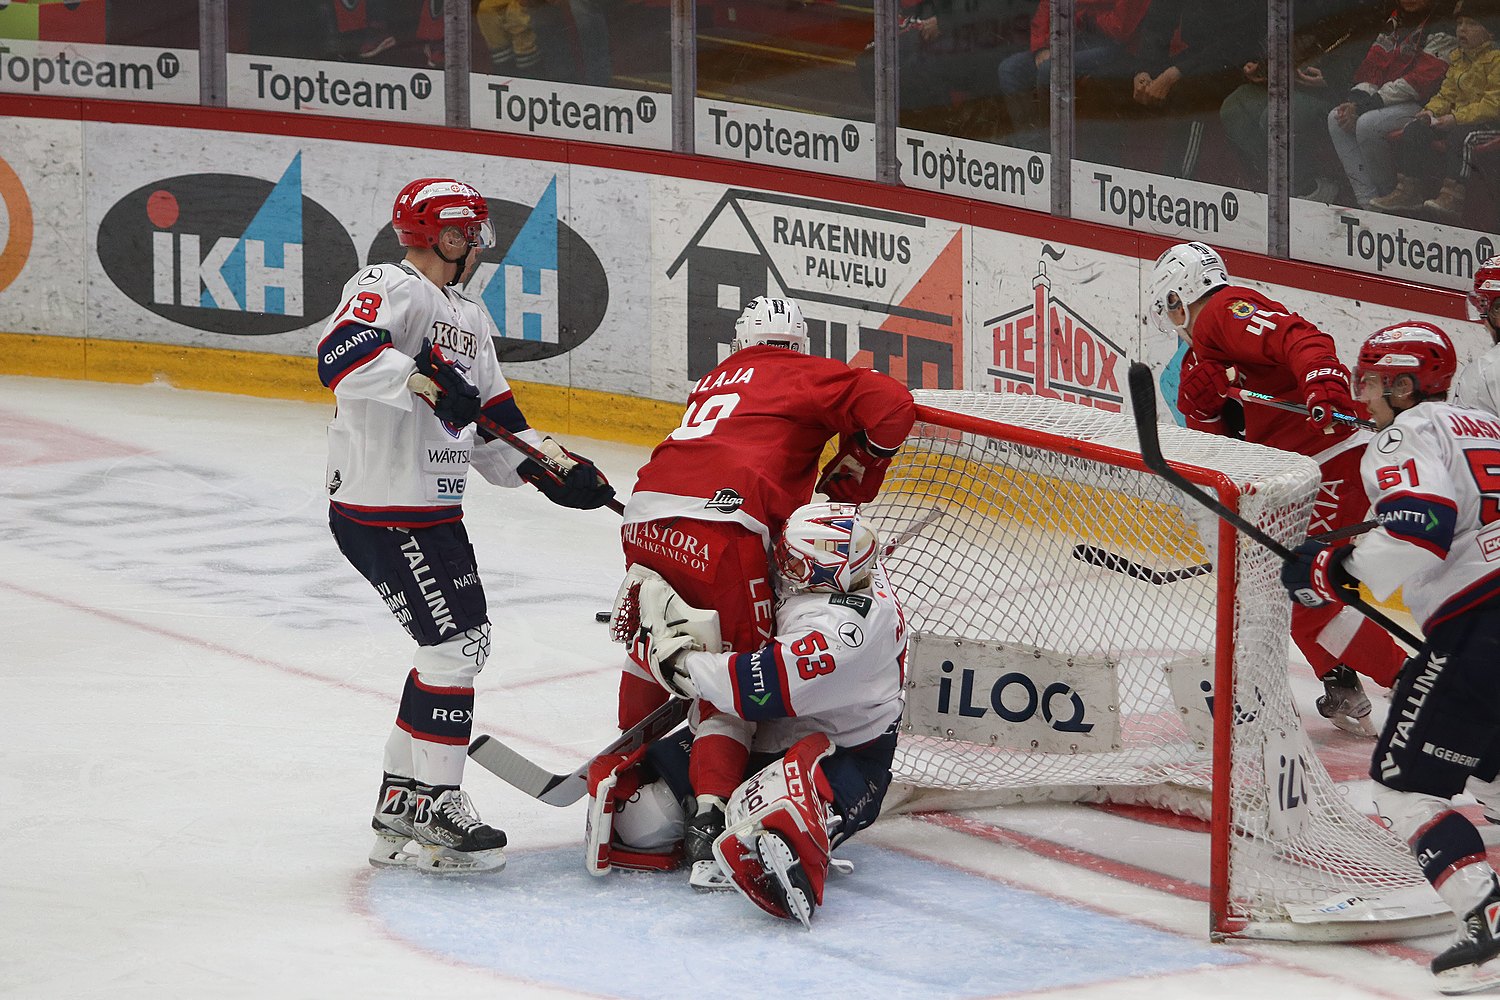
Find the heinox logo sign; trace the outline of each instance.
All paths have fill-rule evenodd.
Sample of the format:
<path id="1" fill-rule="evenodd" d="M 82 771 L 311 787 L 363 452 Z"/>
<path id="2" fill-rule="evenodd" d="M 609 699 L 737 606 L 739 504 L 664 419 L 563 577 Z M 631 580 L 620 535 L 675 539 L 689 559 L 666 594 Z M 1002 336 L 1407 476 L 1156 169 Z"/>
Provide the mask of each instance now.
<path id="1" fill-rule="evenodd" d="M 98 254 L 106 274 L 130 299 L 168 320 L 197 329 L 240 336 L 268 335 L 299 329 L 320 321 L 336 308 L 343 282 L 360 264 L 350 236 L 332 214 L 302 193 L 300 152 L 274 184 L 261 178 L 230 174 L 184 174 L 144 186 L 124 196 L 103 216 L 98 233 Z"/>

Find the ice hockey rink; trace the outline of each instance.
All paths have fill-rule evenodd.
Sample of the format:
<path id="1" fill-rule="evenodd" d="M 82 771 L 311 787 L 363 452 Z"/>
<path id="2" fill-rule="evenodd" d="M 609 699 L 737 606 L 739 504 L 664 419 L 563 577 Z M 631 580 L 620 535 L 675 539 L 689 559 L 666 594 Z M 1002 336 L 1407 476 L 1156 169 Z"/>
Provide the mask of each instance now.
<path id="1" fill-rule="evenodd" d="M 1201 823 L 1107 806 L 1037 805 L 886 818 L 843 850 L 856 872 L 833 875 L 811 931 L 767 917 L 734 894 L 696 895 L 682 876 L 586 875 L 582 862 L 583 805 L 549 808 L 472 766 L 465 783 L 481 815 L 510 835 L 509 865 L 501 875 L 463 880 L 371 869 L 365 861 L 382 748 L 408 664 L 409 641 L 368 585 L 345 564 L 328 535 L 323 480 L 325 406 L 172 389 L 0 377 L 0 785 L 7 818 L 0 833 L 0 997 L 31 998 L 489 997 L 725 1000 L 780 997 L 987 999 L 1435 997 L 1426 965 L 1445 937 L 1367 944 L 1209 943 L 1207 932 L 1208 835 Z M 558 509 L 531 489 L 497 490 L 473 476 L 465 509 L 495 623 L 493 653 L 479 680 L 475 731 L 492 733 L 554 770 L 570 770 L 611 738 L 619 652 L 594 614 L 610 605 L 622 567 L 615 514 Z M 1327 767 L 1360 799 L 1370 743 L 1334 731 L 1311 710 L 1319 686 L 1305 667 L 1292 669 L 1299 706 Z M 568 438 L 626 493 L 646 449 Z"/>

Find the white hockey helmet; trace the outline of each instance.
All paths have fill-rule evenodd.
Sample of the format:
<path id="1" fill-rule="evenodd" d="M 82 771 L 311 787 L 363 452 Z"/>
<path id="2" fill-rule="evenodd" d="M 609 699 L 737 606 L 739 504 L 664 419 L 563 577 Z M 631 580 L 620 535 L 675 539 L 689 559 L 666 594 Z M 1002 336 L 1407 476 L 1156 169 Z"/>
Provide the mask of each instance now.
<path id="1" fill-rule="evenodd" d="M 808 353 L 807 327 L 798 304 L 793 299 L 757 296 L 745 308 L 736 321 L 731 350 L 736 351 L 755 345 L 769 345 L 783 347 L 802 353 Z"/>
<path id="2" fill-rule="evenodd" d="M 1171 320 L 1171 311 L 1179 304 L 1185 309 L 1214 290 L 1230 283 L 1227 270 L 1221 257 L 1212 247 L 1200 242 L 1176 244 L 1160 256 L 1155 263 L 1147 289 L 1148 309 L 1153 324 L 1163 332 L 1187 339 L 1188 335 L 1186 324 L 1178 325 Z"/>
<path id="3" fill-rule="evenodd" d="M 782 594 L 812 591 L 849 592 L 867 587 L 877 561 L 878 536 L 862 521 L 857 505 L 844 503 L 817 503 L 801 506 L 789 517 L 774 546 L 773 560 Z"/>

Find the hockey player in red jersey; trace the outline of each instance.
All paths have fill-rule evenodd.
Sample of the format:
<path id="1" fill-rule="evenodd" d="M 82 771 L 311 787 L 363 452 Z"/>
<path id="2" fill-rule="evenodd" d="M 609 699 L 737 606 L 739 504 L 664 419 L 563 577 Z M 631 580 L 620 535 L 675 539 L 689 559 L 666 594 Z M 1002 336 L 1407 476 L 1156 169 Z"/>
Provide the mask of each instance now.
<path id="1" fill-rule="evenodd" d="M 1500 528 L 1500 419 L 1488 412 L 1445 402 L 1457 361 L 1448 336 L 1430 323 L 1410 321 L 1375 332 L 1362 346 L 1355 374 L 1361 395 L 1379 429 L 1360 463 L 1363 485 L 1382 524 L 1354 546 L 1331 547 L 1309 540 L 1283 568 L 1282 581 L 1296 602 L 1337 607 L 1365 583 L 1378 599 L 1400 589 L 1427 638 L 1399 679 L 1370 764 L 1374 804 L 1385 825 L 1408 845 L 1425 876 L 1462 923 L 1456 941 L 1430 963 L 1441 993 L 1455 996 L 1500 984 L 1500 887 L 1478 830 L 1450 801 L 1495 752 L 1500 718 L 1500 564 L 1495 561 Z"/>
<path id="2" fill-rule="evenodd" d="M 405 186 L 394 203 L 392 223 L 406 252 L 404 261 L 366 266 L 343 289 L 343 304 L 326 326 L 318 351 L 320 380 L 334 393 L 338 407 L 328 429 L 329 525 L 341 552 L 378 592 L 418 645 L 384 754 L 385 772 L 372 824 L 377 838 L 368 859 L 378 866 L 411 866 L 435 873 L 491 872 L 503 868 L 505 833 L 480 821 L 460 786 L 471 728 L 475 680 L 491 649 L 485 595 L 462 519 L 462 499 L 471 466 L 496 485 L 517 486 L 529 481 L 557 504 L 581 509 L 602 506 L 615 492 L 589 463 L 532 430 L 516 404 L 495 356 L 495 326 L 482 305 L 454 287 L 473 271 L 482 248 L 494 245 L 486 202 L 473 187 L 452 179 L 423 178 Z M 550 456 L 566 473 L 557 474 L 473 425 L 481 414 Z"/>
<path id="3" fill-rule="evenodd" d="M 1363 521 L 1370 506 L 1357 481 L 1359 460 L 1369 434 L 1333 417 L 1354 412 L 1348 371 L 1339 360 L 1331 337 L 1304 318 L 1255 289 L 1231 283 L 1220 255 L 1205 243 L 1176 244 L 1156 261 L 1148 291 L 1150 312 L 1157 327 L 1188 341 L 1189 349 L 1183 360 L 1177 405 L 1191 429 L 1226 434 L 1225 413 L 1232 369 L 1238 387 L 1275 397 L 1306 402 L 1308 418 L 1298 419 L 1271 407 L 1247 406 L 1244 410 L 1244 437 L 1248 441 L 1309 456 L 1319 463 L 1323 480 L 1307 533 L 1316 535 Z M 1390 688 L 1405 660 L 1405 654 L 1383 630 L 1350 609 L 1333 606 L 1314 609 L 1293 605 L 1292 638 L 1326 688 L 1316 705 L 1320 713 L 1345 731 L 1373 737 L 1369 701 L 1354 671 Z"/>
<path id="4" fill-rule="evenodd" d="M 888 465 L 914 423 L 915 409 L 910 391 L 889 376 L 808 354 L 806 325 L 796 301 L 757 296 L 738 317 L 731 355 L 693 386 L 682 422 L 654 451 L 640 473 L 624 514 L 623 541 L 627 568 L 637 564 L 661 574 L 691 606 L 716 611 L 724 649 L 758 649 L 772 637 L 774 599 L 769 569 L 770 544 L 787 517 L 817 490 L 837 502 L 864 503 L 874 498 Z M 723 827 L 723 803 L 743 779 L 750 735 L 744 724 L 704 700 L 696 704 L 691 784 L 697 798 L 691 807 L 686 847 L 696 886 L 715 882 L 711 844 Z M 619 725 L 628 728 L 666 700 L 669 694 L 638 663 L 627 661 L 619 690 Z M 836 436 L 839 450 L 820 472 L 818 463 L 825 445 Z"/>

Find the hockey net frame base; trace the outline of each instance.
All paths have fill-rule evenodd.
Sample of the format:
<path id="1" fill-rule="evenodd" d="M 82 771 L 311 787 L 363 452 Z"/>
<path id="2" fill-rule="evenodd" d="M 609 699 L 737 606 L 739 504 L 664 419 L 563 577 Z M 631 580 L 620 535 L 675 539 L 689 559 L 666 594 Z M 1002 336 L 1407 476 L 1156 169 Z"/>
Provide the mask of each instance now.
<path id="1" fill-rule="evenodd" d="M 918 423 L 865 512 L 887 543 L 886 568 L 902 599 L 913 636 L 903 729 L 887 811 L 970 808 L 1041 800 L 1142 804 L 1210 821 L 1210 936 L 1322 941 L 1394 938 L 1436 933 L 1452 926 L 1451 914 L 1424 880 L 1404 844 L 1349 804 L 1312 750 L 1294 704 L 1287 673 L 1290 607 L 1279 582 L 1280 561 L 1198 507 L 1143 466 L 1130 416 L 1034 396 L 956 391 L 919 391 Z M 1318 467 L 1307 458 L 1166 425 L 1161 446 L 1172 466 L 1283 543 L 1294 546 L 1304 536 L 1319 482 Z M 1076 545 L 1091 544 L 1165 573 L 1209 561 L 1215 570 L 1159 584 L 1072 557 Z"/>

